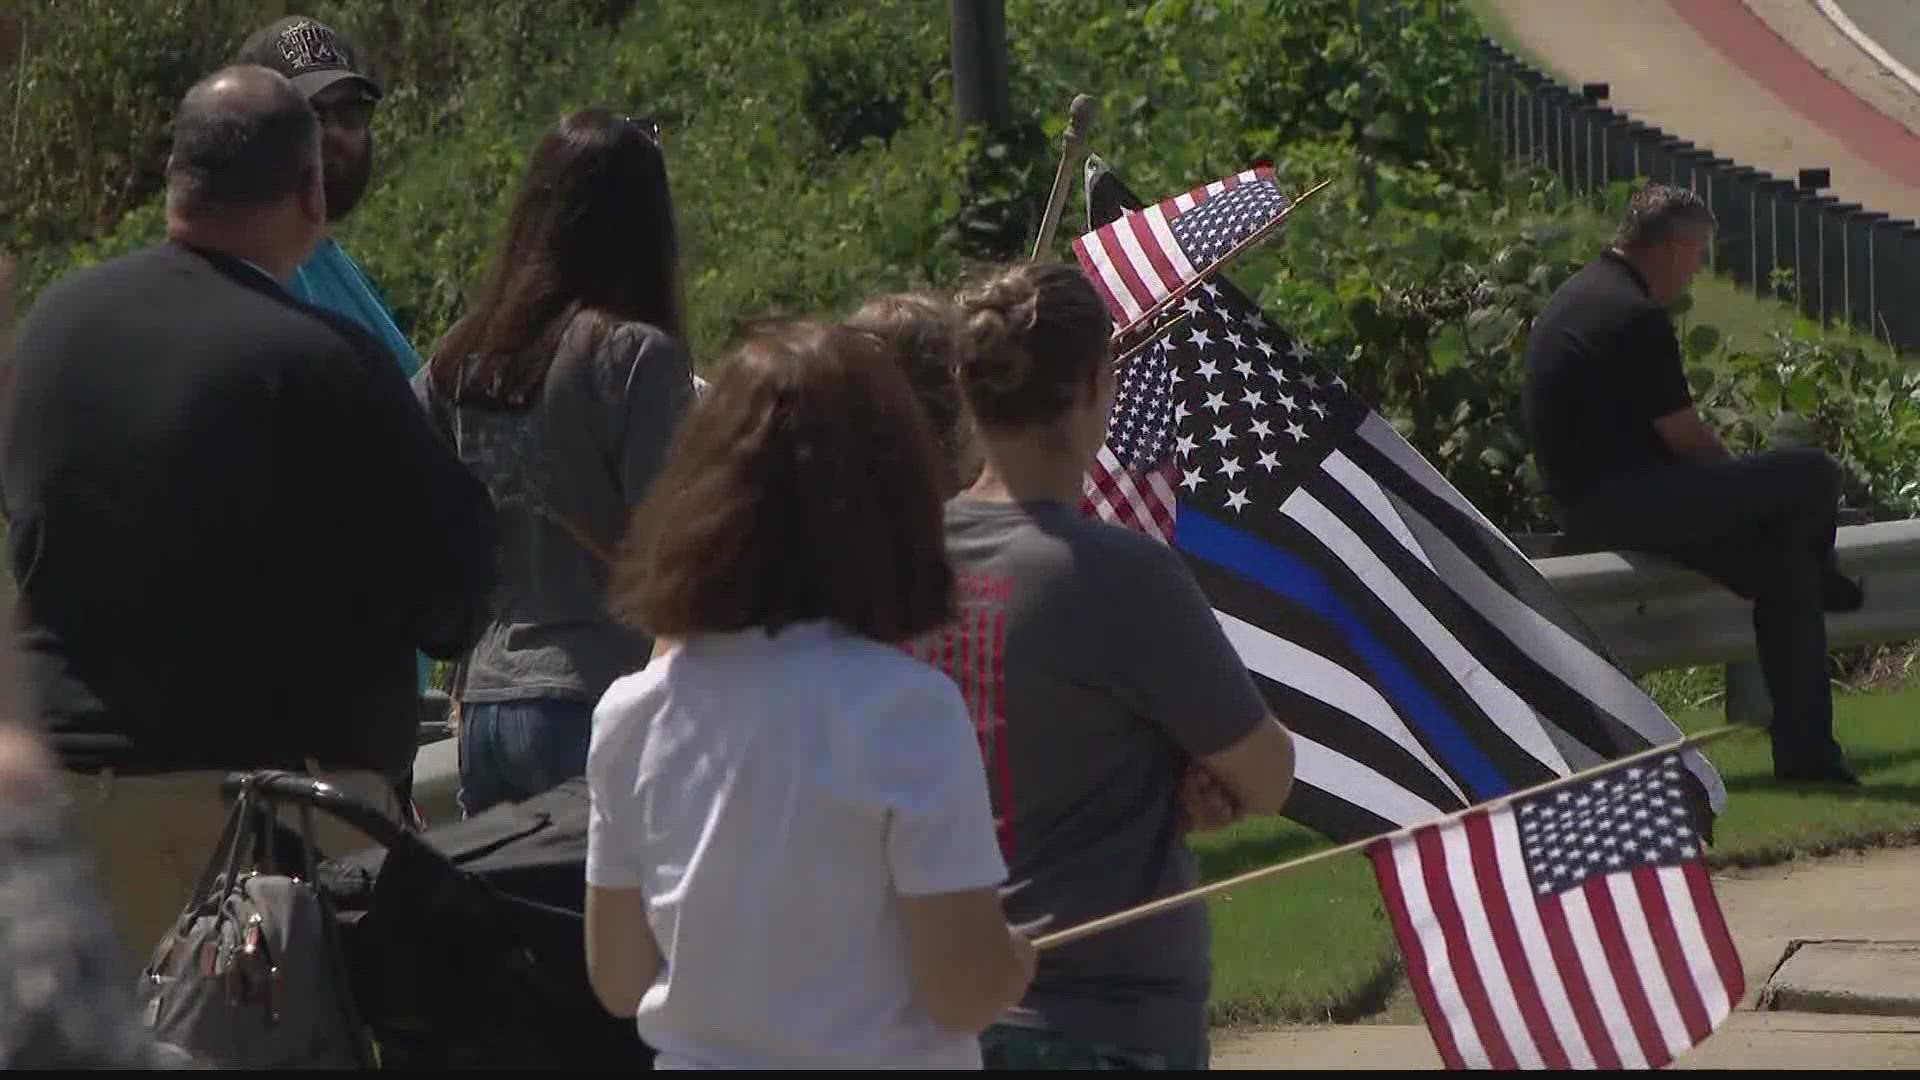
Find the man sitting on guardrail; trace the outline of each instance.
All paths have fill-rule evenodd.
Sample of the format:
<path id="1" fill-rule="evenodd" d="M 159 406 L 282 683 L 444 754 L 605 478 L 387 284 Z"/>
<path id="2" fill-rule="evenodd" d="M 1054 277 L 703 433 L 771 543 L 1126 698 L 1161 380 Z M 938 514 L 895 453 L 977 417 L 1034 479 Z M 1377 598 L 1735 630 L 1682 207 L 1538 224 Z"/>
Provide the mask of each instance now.
<path id="1" fill-rule="evenodd" d="M 1858 784 L 1833 734 L 1824 610 L 1854 610 L 1864 601 L 1860 587 L 1839 574 L 1834 556 L 1840 476 L 1837 466 L 1819 449 L 1793 449 L 1735 458 L 1695 409 L 1669 307 L 1683 294 L 1702 264 L 1716 219 L 1699 195 L 1686 189 L 1650 183 L 1632 196 L 1612 247 L 1561 286 L 1533 324 L 1526 355 L 1524 410 L 1541 475 L 1567 538 L 1583 545 L 1668 555 L 1753 601 L 1757 654 L 1774 707 L 1771 744 L 1777 778 Z"/>

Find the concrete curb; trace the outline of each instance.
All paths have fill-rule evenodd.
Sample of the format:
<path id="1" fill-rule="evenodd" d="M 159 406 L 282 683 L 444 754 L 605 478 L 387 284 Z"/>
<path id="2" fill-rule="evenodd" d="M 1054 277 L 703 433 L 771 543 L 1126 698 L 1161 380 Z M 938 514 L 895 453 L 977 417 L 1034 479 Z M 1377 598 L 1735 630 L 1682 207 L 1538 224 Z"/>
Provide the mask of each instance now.
<path id="1" fill-rule="evenodd" d="M 1836 28 L 1890 74 L 1916 93 L 1920 95 L 1920 76 L 1901 63 L 1883 48 L 1848 16 L 1835 0 L 1813 0 L 1815 6 Z"/>
<path id="2" fill-rule="evenodd" d="M 1920 1017 L 1920 942 L 1853 939 L 1794 939 L 1790 942 L 1759 995 L 1755 1006 L 1760 1010 L 1890 1017 Z"/>

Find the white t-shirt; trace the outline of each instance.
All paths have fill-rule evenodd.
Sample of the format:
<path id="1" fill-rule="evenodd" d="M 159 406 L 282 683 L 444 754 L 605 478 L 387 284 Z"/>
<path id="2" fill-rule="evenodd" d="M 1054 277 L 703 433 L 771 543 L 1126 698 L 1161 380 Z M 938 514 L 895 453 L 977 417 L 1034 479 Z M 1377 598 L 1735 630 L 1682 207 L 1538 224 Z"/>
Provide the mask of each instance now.
<path id="1" fill-rule="evenodd" d="M 693 637 L 637 673 L 614 682 L 595 709 L 587 772 L 592 797 L 586 880 L 595 887 L 643 889 L 666 968 L 637 1008 L 639 1034 L 659 1052 L 658 1067 L 822 1068 L 839 1067 L 980 1068 L 977 1037 L 939 1027 L 914 1001 L 899 898 L 1000 885 L 1007 874 L 994 834 L 985 775 L 969 715 L 953 681 L 904 652 L 817 622 L 788 628 L 773 639 L 760 630 Z"/>

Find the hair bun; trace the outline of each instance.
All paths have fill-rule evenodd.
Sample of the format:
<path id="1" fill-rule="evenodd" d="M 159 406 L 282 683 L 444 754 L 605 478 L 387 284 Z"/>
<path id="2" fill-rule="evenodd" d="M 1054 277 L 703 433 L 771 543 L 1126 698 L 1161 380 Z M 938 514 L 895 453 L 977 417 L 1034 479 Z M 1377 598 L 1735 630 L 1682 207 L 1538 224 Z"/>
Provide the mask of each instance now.
<path id="1" fill-rule="evenodd" d="M 980 387 L 999 393 L 1014 393 L 1027 383 L 1033 366 L 1027 343 L 1038 322 L 1039 293 L 1030 281 L 1011 275 L 1003 275 L 961 299 L 969 345 L 960 358 L 961 366 Z"/>
<path id="2" fill-rule="evenodd" d="M 1094 286 L 1077 265 L 1068 263 L 1015 264 L 959 296 L 966 342 L 958 365 L 964 394 L 977 419 L 992 427 L 1051 421 L 1061 413 L 1083 389 L 1095 366 L 1107 358 L 1111 320 Z"/>

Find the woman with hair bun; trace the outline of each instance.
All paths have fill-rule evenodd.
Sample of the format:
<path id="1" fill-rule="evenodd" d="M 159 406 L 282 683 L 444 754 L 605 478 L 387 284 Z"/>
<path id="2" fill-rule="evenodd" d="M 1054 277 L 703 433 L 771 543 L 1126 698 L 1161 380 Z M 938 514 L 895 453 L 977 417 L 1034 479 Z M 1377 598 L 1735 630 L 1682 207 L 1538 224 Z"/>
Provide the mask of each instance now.
<path id="1" fill-rule="evenodd" d="M 953 624 L 913 641 L 916 654 L 953 675 L 974 717 L 1009 883 L 1005 901 L 1010 921 L 1062 929 L 1195 886 L 1198 874 L 1183 834 L 1282 808 L 1294 775 L 1291 737 L 1270 713 L 1189 571 L 1175 552 L 1140 533 L 1084 518 L 1079 512 L 1084 476 L 1103 441 L 1115 391 L 1108 313 L 1091 282 L 1072 264 L 1030 264 L 1008 268 L 961 295 L 957 385 L 977 430 L 985 462 L 977 481 L 946 506 L 946 546 L 959 574 L 960 614 Z M 1208 1061 L 1206 1005 L 1210 990 L 1210 935 L 1205 905 L 1192 904 L 1046 952 L 1025 998 L 982 1036 L 988 1068 L 1203 1067 Z"/>

